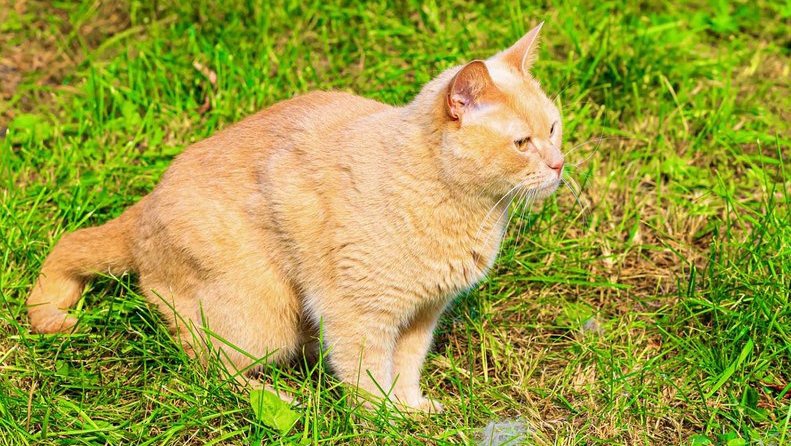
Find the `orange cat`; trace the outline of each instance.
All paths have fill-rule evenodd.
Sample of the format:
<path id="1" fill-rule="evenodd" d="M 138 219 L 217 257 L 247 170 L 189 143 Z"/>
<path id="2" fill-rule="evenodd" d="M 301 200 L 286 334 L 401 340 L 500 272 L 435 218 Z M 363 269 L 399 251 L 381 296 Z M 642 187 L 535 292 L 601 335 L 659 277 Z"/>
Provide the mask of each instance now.
<path id="1" fill-rule="evenodd" d="M 323 328 L 331 368 L 339 379 L 378 395 L 384 388 L 400 403 L 418 410 L 439 411 L 441 405 L 423 397 L 418 380 L 437 320 L 450 300 L 482 279 L 495 260 L 506 226 L 508 206 L 515 194 L 549 195 L 558 188 L 563 168 L 560 114 L 528 71 L 535 57 L 539 25 L 508 49 L 487 60 L 478 60 L 447 70 L 426 85 L 411 103 L 398 108 L 345 93 L 315 92 L 281 102 L 188 148 L 176 158 L 154 191 L 108 224 L 64 235 L 47 259 L 28 299 L 31 324 L 36 332 L 69 331 L 78 321 L 65 311 L 80 298 L 85 280 L 97 273 L 138 272 L 142 291 L 159 308 L 188 351 L 201 356 L 207 341 L 220 348 L 227 363 L 242 371 L 258 358 L 281 363 L 290 359 Z"/>

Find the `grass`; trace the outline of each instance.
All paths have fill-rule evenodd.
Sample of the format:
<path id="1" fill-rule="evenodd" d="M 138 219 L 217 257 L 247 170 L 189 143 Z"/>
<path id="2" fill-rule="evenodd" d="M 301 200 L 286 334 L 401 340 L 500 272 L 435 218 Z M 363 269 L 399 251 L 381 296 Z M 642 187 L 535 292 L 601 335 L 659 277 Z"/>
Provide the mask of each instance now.
<path id="1" fill-rule="evenodd" d="M 517 420 L 527 428 L 526 444 L 791 444 L 791 197 L 788 2 L 602 2 L 553 4 L 378 1 L 362 5 L 332 1 L 284 2 L 269 6 L 248 1 L 190 2 L 0 0 L 0 191 L 0 444 L 255 444 L 262 443 L 451 444 L 476 442 L 490 420 Z M 133 277 L 105 278 L 89 286 L 77 310 L 84 332 L 65 336 L 30 335 L 23 302 L 46 254 L 63 232 L 107 221 L 151 190 L 174 156 L 187 145 L 267 105 L 312 89 L 342 89 L 390 103 L 405 103 L 441 69 L 502 49 L 540 20 L 547 20 L 536 75 L 563 108 L 570 173 L 584 186 L 579 206 L 568 191 L 516 217 L 492 277 L 461 299 L 443 319 L 424 374 L 425 391 L 446 405 L 444 414 L 421 419 L 353 409 L 324 365 L 275 368 L 268 374 L 306 402 L 296 426 L 284 435 L 257 420 L 245 394 L 229 384 L 214 364 L 202 369 L 177 349 L 159 318 L 135 291 Z"/>

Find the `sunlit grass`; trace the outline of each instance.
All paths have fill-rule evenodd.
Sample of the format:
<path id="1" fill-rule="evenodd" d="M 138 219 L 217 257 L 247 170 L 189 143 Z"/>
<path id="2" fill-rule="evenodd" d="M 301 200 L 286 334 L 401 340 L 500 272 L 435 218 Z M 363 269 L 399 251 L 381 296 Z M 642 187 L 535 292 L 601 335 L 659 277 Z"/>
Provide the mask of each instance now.
<path id="1" fill-rule="evenodd" d="M 374 2 L 360 5 L 322 2 L 251 6 L 252 2 L 86 2 L 11 1 L 0 13 L 0 129 L 8 128 L 0 147 L 0 444 L 224 444 L 273 443 L 450 444 L 475 442 L 489 421 L 519 420 L 530 444 L 729 444 L 790 442 L 791 420 L 791 210 L 788 5 L 774 2 L 627 3 L 559 4 Z M 180 351 L 155 313 L 134 290 L 134 277 L 104 278 L 89 287 L 77 310 L 84 332 L 66 336 L 30 335 L 23 302 L 46 254 L 63 232 L 107 221 L 150 191 L 173 157 L 186 146 L 271 103 L 314 89 L 343 89 L 396 105 L 410 100 L 422 84 L 448 66 L 495 53 L 542 19 L 546 21 L 536 76 L 562 107 L 571 178 L 580 185 L 579 203 L 566 188 L 553 199 L 517 211 L 493 275 L 472 292 L 460 298 L 443 319 L 423 376 L 426 393 L 444 403 L 446 413 L 426 418 L 404 418 L 385 411 L 361 412 L 349 403 L 323 363 L 269 369 L 265 375 L 300 398 L 300 422 L 284 437 L 256 420 L 245 393 L 229 383 L 216 364 L 197 366 Z"/>

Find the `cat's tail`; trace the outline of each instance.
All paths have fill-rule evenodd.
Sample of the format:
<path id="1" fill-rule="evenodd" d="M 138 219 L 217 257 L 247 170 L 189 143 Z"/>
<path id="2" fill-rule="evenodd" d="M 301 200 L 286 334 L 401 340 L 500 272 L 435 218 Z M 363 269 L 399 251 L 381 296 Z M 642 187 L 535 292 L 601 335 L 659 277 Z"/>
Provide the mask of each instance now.
<path id="1" fill-rule="evenodd" d="M 122 274 L 135 268 L 132 252 L 132 232 L 137 223 L 142 203 L 138 203 L 125 211 L 121 216 L 100 226 L 83 229 L 64 235 L 59 241 L 44 262 L 39 276 L 27 300 L 30 323 L 34 332 L 43 333 L 68 332 L 78 320 L 65 311 L 77 302 L 81 296 L 86 280 L 92 276 L 101 273 Z"/>

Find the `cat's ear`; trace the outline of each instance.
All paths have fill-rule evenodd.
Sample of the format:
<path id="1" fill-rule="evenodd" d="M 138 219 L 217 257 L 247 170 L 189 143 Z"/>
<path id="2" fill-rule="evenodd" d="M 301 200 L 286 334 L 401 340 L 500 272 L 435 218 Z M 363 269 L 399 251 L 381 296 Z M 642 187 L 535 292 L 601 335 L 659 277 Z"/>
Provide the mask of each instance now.
<path id="1" fill-rule="evenodd" d="M 487 68 L 484 62 L 480 60 L 475 60 L 465 65 L 454 77 L 451 81 L 447 94 L 447 101 L 448 113 L 452 119 L 457 120 L 465 113 L 477 107 L 495 92 L 496 88 Z"/>
<path id="2" fill-rule="evenodd" d="M 499 55 L 507 64 L 522 74 L 526 75 L 537 58 L 538 52 L 539 34 L 544 23 L 545 22 L 541 22 L 534 28 L 527 33 L 517 42 Z"/>

